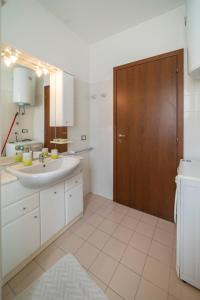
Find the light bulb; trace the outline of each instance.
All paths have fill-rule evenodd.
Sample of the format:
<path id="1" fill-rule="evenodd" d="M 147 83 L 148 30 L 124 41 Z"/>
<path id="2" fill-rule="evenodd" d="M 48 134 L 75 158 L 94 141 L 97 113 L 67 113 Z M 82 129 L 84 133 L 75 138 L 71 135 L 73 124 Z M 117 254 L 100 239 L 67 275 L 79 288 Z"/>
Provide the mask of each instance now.
<path id="1" fill-rule="evenodd" d="M 10 57 L 12 63 L 16 63 L 17 59 L 17 56 L 14 52 Z"/>
<path id="2" fill-rule="evenodd" d="M 8 56 L 4 56 L 4 62 L 7 67 L 9 67 L 10 66 L 12 62 L 10 57 Z"/>
<path id="3" fill-rule="evenodd" d="M 41 77 L 42 74 L 42 70 L 38 68 L 36 71 L 36 73 L 38 77 Z"/>
<path id="4" fill-rule="evenodd" d="M 49 72 L 47 68 L 43 68 L 43 71 L 44 75 L 47 75 Z"/>

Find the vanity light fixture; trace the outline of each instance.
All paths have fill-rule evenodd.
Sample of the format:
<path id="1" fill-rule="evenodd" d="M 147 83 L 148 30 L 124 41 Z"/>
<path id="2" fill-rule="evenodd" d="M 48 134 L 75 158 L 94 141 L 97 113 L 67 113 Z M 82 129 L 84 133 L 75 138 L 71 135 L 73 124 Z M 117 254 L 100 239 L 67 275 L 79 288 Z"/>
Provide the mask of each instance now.
<path id="1" fill-rule="evenodd" d="M 4 56 L 4 62 L 7 67 L 11 67 L 10 66 L 12 63 L 11 59 L 9 58 L 11 57 Z"/>
<path id="2" fill-rule="evenodd" d="M 7 48 L 1 52 L 1 56 L 3 57 L 4 62 L 7 67 L 12 66 L 10 65 L 15 64 L 18 58 L 17 52 L 9 48 Z"/>
<path id="3" fill-rule="evenodd" d="M 42 71 L 39 67 L 36 69 L 36 73 L 38 77 L 41 77 L 42 73 Z"/>
<path id="4" fill-rule="evenodd" d="M 10 59 L 13 64 L 16 63 L 16 62 L 18 58 L 17 59 L 17 54 L 16 53 L 12 53 L 10 57 Z"/>
<path id="5" fill-rule="evenodd" d="M 40 77 L 43 75 L 45 75 L 49 74 L 49 70 L 47 68 L 40 65 L 38 66 L 37 66 L 35 71 L 37 76 Z"/>
<path id="6" fill-rule="evenodd" d="M 46 75 L 49 73 L 48 69 L 44 67 L 43 70 L 43 74 Z"/>

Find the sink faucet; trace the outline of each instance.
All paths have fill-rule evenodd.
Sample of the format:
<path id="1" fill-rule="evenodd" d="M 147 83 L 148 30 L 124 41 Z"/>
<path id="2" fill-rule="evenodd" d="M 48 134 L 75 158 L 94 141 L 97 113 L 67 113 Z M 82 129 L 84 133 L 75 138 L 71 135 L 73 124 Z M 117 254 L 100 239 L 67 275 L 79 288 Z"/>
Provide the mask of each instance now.
<path id="1" fill-rule="evenodd" d="M 39 156 L 39 162 L 44 163 L 45 159 L 44 153 L 40 153 Z"/>

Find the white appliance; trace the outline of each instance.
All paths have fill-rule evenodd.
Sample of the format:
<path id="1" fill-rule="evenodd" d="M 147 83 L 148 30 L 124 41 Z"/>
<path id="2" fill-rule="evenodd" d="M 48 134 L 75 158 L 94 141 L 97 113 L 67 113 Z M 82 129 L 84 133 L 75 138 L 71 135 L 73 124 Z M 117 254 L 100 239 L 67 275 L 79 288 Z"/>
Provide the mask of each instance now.
<path id="1" fill-rule="evenodd" d="M 175 220 L 177 224 L 177 240 L 176 267 L 177 275 L 183 280 L 200 289 L 200 162 L 191 160 L 181 160 L 179 165 L 178 172 L 176 179 L 177 188 L 176 192 L 175 211 Z"/>
<path id="2" fill-rule="evenodd" d="M 35 84 L 36 86 L 35 79 L 35 72 L 32 70 L 28 69 L 24 67 L 19 66 L 14 68 L 13 75 L 13 102 L 17 104 L 18 105 L 34 105 L 35 101 Z"/>
<path id="3" fill-rule="evenodd" d="M 24 142 L 20 141 L 22 142 L 7 143 L 6 146 L 6 156 L 13 156 L 15 153 L 16 146 L 23 146 L 25 148 L 30 147 L 28 148 L 32 151 L 41 151 L 43 147 L 43 144 L 41 142 L 33 141 L 22 141 Z"/>

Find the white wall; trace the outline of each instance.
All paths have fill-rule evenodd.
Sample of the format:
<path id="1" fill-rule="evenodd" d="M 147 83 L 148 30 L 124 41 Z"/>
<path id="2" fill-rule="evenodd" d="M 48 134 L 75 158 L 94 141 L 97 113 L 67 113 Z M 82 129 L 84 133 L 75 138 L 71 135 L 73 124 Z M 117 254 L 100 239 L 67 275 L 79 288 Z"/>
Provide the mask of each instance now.
<path id="1" fill-rule="evenodd" d="M 185 158 L 189 159 L 193 159 L 200 160 L 200 80 L 193 80 L 187 73 L 187 61 L 185 55 L 185 68 L 184 85 L 185 83 L 184 90 L 184 154 Z"/>
<path id="2" fill-rule="evenodd" d="M 113 161 L 113 115 L 112 117 L 113 105 L 112 88 L 113 84 L 112 77 L 113 67 L 119 65 L 182 48 L 185 48 L 185 29 L 184 25 L 185 7 L 183 6 L 174 10 L 127 30 L 94 44 L 90 48 L 90 74 L 91 86 L 90 109 L 91 118 L 90 125 L 90 144 L 96 148 L 91 155 L 91 166 L 92 188 L 93 192 L 107 197 L 112 199 Z M 185 73 L 185 92 L 186 98 L 185 111 L 185 144 L 184 149 L 185 153 L 185 157 L 200 158 L 200 117 L 199 82 L 194 83 Z M 106 93 L 106 98 L 101 97 L 101 93 Z M 95 95 L 97 99 L 93 99 Z"/>
<path id="3" fill-rule="evenodd" d="M 77 149 L 87 144 L 80 142 L 81 138 L 81 134 L 87 134 L 89 137 L 89 119 L 87 114 L 85 115 L 86 111 L 89 112 L 89 82 L 89 46 L 68 28 L 67 26 L 54 16 L 36 0 L 10 0 L 2 7 L 2 42 L 23 51 L 52 65 L 54 65 L 67 72 L 72 73 L 75 77 L 75 93 L 76 97 L 75 104 L 75 116 L 76 122 L 74 128 L 68 127 L 68 135 L 71 140 L 75 143 L 70 145 L 70 149 Z M 85 155 L 84 169 L 86 174 L 89 174 L 89 160 L 86 153 Z M 87 181 L 85 185 L 85 193 L 89 191 L 89 176 L 86 177 Z M 38 109 L 35 116 L 40 118 L 41 116 L 42 110 Z M 37 124 L 35 124 L 34 131 L 38 132 Z M 82 96 L 82 92 L 84 89 L 84 96 Z"/>
<path id="4" fill-rule="evenodd" d="M 114 66 L 130 62 L 162 53 L 176 49 L 183 48 L 185 45 L 185 32 L 184 25 L 185 7 L 182 6 L 175 10 L 140 24 L 127 30 L 94 44 L 90 48 L 90 81 L 95 82 L 108 79 L 112 79 L 112 70 Z"/>
<path id="5" fill-rule="evenodd" d="M 10 0 L 2 7 L 2 41 L 26 52 L 38 58 L 76 75 L 75 76 L 84 80 L 88 80 L 89 72 L 89 67 L 88 63 L 89 57 L 88 48 L 87 44 L 83 41 L 75 34 L 67 28 L 67 26 L 54 16 L 36 0 Z"/>

